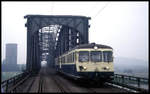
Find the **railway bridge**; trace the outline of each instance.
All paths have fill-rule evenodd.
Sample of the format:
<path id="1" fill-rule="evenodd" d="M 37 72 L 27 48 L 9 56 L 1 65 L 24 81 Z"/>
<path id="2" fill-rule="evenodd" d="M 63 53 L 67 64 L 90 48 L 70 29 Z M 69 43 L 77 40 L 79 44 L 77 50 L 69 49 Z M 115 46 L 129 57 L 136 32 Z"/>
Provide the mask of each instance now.
<path id="1" fill-rule="evenodd" d="M 24 17 L 27 19 L 27 23 L 25 25 L 27 28 L 27 71 L 38 71 L 40 68 L 40 64 L 43 59 L 42 54 L 47 53 L 50 55 L 43 55 L 48 58 L 45 59 L 47 59 L 49 58 L 51 62 L 54 62 L 54 57 L 57 56 L 58 56 L 72 48 L 76 46 L 76 45 L 88 43 L 88 31 L 89 25 L 88 20 L 90 19 L 89 17 L 81 16 L 62 16 L 64 15 L 57 16 L 39 15 L 28 15 Z M 47 63 L 50 64 L 50 62 Z M 49 61 L 48 59 L 47 61 Z"/>
<path id="2" fill-rule="evenodd" d="M 92 85 L 92 83 L 88 83 L 89 82 L 84 83 L 85 86 L 82 85 L 83 82 L 78 82 L 71 80 L 63 75 L 61 74 L 56 73 L 55 69 L 53 68 L 54 64 L 54 58 L 61 55 L 62 54 L 74 47 L 81 44 L 85 44 L 89 43 L 88 34 L 88 30 L 90 26 L 89 23 L 90 17 L 83 16 L 63 15 L 27 15 L 23 18 L 27 19 L 27 23 L 25 25 L 27 28 L 27 55 L 26 70 L 22 73 L 5 81 L 1 82 L 1 90 L 4 92 L 38 92 L 36 93 L 43 92 L 111 92 L 148 92 L 148 89 L 145 89 L 141 87 L 141 86 L 146 84 L 147 86 L 149 80 L 145 78 L 134 77 L 126 75 L 116 74 L 114 76 L 114 80 L 111 82 L 107 82 L 103 85 Z M 41 67 L 41 63 L 42 61 L 46 61 L 47 62 L 47 66 L 45 67 Z M 89 84 L 91 84 L 92 87 L 89 87 Z M 132 85 L 129 83 L 134 83 L 134 85 Z M 133 86 L 136 84 L 137 84 L 137 86 Z"/>

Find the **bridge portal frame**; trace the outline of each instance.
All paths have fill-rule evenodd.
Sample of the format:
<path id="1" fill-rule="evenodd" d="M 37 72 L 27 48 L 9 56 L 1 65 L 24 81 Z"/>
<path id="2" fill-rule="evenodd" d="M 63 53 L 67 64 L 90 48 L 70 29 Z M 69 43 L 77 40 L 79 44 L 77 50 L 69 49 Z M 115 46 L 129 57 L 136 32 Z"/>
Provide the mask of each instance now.
<path id="1" fill-rule="evenodd" d="M 27 24 L 26 22 L 25 27 L 27 27 L 27 63 L 26 61 L 27 67 L 27 71 L 36 71 L 40 69 L 40 63 L 39 56 L 41 52 L 40 53 L 39 43 L 39 39 L 38 41 L 39 35 L 38 36 L 39 29 L 43 29 L 41 28 L 51 25 L 60 25 L 71 28 L 79 32 L 79 36 L 75 35 L 78 37 L 79 37 L 79 44 L 84 44 L 89 43 L 88 36 L 88 30 L 90 26 L 89 23 L 89 19 L 92 19 L 89 17 L 82 16 L 64 15 L 27 15 L 23 17 L 26 19 L 27 19 Z M 57 48 L 66 49 L 65 46 L 59 45 L 59 47 Z M 72 41 L 68 39 L 63 41 Z M 62 51 L 59 49 L 61 54 Z M 69 46 L 73 47 L 72 45 Z M 61 36 L 60 36 L 61 38 L 63 37 Z M 60 34 L 63 35 L 65 34 Z M 68 47 L 67 49 L 69 49 Z"/>

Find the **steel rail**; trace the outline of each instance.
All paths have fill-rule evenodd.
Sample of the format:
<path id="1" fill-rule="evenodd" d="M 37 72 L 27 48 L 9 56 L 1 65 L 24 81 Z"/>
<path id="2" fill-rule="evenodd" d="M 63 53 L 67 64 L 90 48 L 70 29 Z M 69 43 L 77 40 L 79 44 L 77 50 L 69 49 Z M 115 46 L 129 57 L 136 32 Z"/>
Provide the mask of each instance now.
<path id="1" fill-rule="evenodd" d="M 66 91 L 63 86 L 60 85 L 57 79 L 56 81 L 56 78 L 52 77 L 53 80 L 59 88 L 62 93 L 66 93 Z"/>
<path id="2" fill-rule="evenodd" d="M 12 87 L 9 88 L 7 92 L 16 92 L 16 88 L 23 83 L 24 83 L 24 81 L 28 79 L 30 76 L 31 75 L 27 75 L 24 79 L 21 80 L 16 84 Z"/>

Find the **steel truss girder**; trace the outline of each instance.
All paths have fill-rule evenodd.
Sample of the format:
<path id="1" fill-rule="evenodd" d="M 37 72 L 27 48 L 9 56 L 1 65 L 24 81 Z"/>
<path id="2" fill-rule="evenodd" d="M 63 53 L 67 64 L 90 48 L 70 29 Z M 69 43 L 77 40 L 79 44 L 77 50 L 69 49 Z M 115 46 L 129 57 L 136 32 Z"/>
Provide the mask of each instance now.
<path id="1" fill-rule="evenodd" d="M 81 16 L 76 16 L 68 15 L 70 16 L 62 15 L 58 16 L 44 15 L 28 15 L 23 18 L 27 18 L 27 22 L 25 25 L 27 28 L 27 70 L 30 71 L 35 71 L 39 69 L 40 67 L 40 56 L 42 52 L 41 53 L 40 46 L 39 34 L 39 29 L 41 29 L 50 25 L 62 25 L 62 27 L 63 27 L 59 33 L 60 33 L 60 36 L 58 38 L 57 44 L 56 47 L 56 52 L 55 50 L 56 56 L 57 56 L 61 54 L 75 46 L 79 44 L 83 44 L 88 43 L 88 32 L 89 24 L 88 20 L 90 19 L 89 17 Z M 79 41 L 79 43 L 76 42 L 78 37 Z M 80 35 L 78 36 L 77 37 L 77 32 Z M 69 33 L 69 30 L 71 30 L 71 33 Z"/>
<path id="2" fill-rule="evenodd" d="M 79 16 L 68 16 L 62 15 L 58 16 L 40 15 L 28 15 L 23 18 L 27 18 L 27 22 L 25 26 L 33 33 L 37 31 L 43 27 L 49 26 L 50 25 L 54 25 L 56 24 L 70 27 L 80 32 L 80 33 L 79 37 L 80 35 L 83 36 L 79 38 L 81 38 L 81 44 L 88 43 L 88 31 L 89 25 L 88 21 L 90 18 L 91 17 Z"/>

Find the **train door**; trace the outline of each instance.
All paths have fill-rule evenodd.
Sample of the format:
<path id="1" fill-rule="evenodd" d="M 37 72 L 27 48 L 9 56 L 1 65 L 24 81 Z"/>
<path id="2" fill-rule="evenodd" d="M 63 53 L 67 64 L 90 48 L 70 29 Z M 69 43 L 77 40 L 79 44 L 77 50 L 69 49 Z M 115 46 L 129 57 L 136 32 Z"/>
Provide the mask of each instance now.
<path id="1" fill-rule="evenodd" d="M 59 58 L 59 69 L 61 69 L 61 58 Z"/>
<path id="2" fill-rule="evenodd" d="M 78 53 L 79 52 L 75 51 L 75 59 L 76 71 L 78 70 Z"/>

